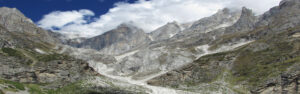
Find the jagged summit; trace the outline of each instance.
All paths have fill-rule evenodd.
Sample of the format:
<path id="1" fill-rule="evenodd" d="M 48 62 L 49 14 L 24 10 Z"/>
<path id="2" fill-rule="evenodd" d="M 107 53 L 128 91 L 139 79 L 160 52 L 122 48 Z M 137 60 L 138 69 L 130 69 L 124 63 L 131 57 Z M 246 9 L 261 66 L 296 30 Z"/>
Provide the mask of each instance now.
<path id="1" fill-rule="evenodd" d="M 32 21 L 28 18 L 24 16 L 24 14 L 19 11 L 19 10 L 15 8 L 1 7 L 0 10 L 0 24 L 4 25 L 8 29 L 10 30 L 8 31 L 20 31 L 18 32 L 23 31 L 19 28 L 21 27 L 21 23 L 29 25 L 34 25 Z"/>
<path id="2" fill-rule="evenodd" d="M 228 8 L 224 8 L 220 10 L 215 14 L 213 15 L 220 15 L 229 14 L 234 11 Z"/>
<path id="3" fill-rule="evenodd" d="M 102 51 L 103 53 L 112 54 L 119 54 L 127 51 L 138 46 L 146 43 L 150 40 L 147 34 L 141 29 L 131 24 L 125 23 L 123 23 L 118 26 L 118 27 L 103 34 L 89 39 L 87 39 L 78 45 L 79 47 L 86 48 L 90 48 Z"/>
<path id="4" fill-rule="evenodd" d="M 248 31 L 254 28 L 255 25 L 258 20 L 258 17 L 256 16 L 255 15 L 252 11 L 252 10 L 245 7 L 243 7 L 241 11 L 241 15 L 237 22 L 230 27 L 226 29 L 225 33 L 234 32 L 241 32 Z"/>
<path id="5" fill-rule="evenodd" d="M 283 7 L 281 6 L 287 6 L 292 5 L 298 3 L 300 3 L 300 1 L 298 0 L 282 0 L 279 5 L 279 6 Z"/>
<path id="6" fill-rule="evenodd" d="M 254 14 L 251 9 L 249 9 L 246 7 L 242 7 L 242 10 L 241 17 L 246 16 L 253 16 Z"/>
<path id="7" fill-rule="evenodd" d="M 282 0 L 278 6 L 271 8 L 268 12 L 264 13 L 260 19 L 260 20 L 256 26 L 259 27 L 263 27 L 267 26 L 273 30 L 284 30 L 288 28 L 293 27 L 300 25 L 300 22 L 298 21 L 300 18 L 300 10 L 299 5 L 300 7 L 300 1 L 298 0 Z"/>
<path id="8" fill-rule="evenodd" d="M 18 32 L 26 34 L 29 34 L 27 35 L 32 37 L 29 37 L 33 40 L 38 41 L 42 41 L 52 43 L 56 42 L 56 40 L 51 37 L 48 33 L 47 31 L 43 30 L 43 29 L 36 26 L 29 18 L 25 17 L 23 13 L 21 13 L 18 9 L 14 8 L 2 7 L 0 9 L 0 24 L 4 26 L 8 31 L 13 32 Z"/>
<path id="9" fill-rule="evenodd" d="M 14 8 L 4 7 L 0 7 L 0 12 L 2 16 L 7 16 L 16 15 L 23 18 L 26 18 L 23 13 L 21 13 L 18 9 Z"/>
<path id="10" fill-rule="evenodd" d="M 0 14 L 2 19 L 0 19 L 0 23 L 4 25 L 8 25 L 10 24 L 9 21 L 14 20 L 19 20 L 23 22 L 27 22 L 33 24 L 33 21 L 30 19 L 26 17 L 24 17 L 26 16 L 17 9 L 15 8 L 4 7 L 0 7 Z"/>
<path id="11" fill-rule="evenodd" d="M 171 38 L 172 37 L 181 31 L 181 28 L 179 24 L 175 21 L 174 22 L 170 22 L 163 26 L 157 29 L 150 33 L 151 40 L 154 41 L 162 40 Z"/>
<path id="12" fill-rule="evenodd" d="M 119 27 L 128 27 L 137 29 L 138 27 L 133 24 L 135 23 L 131 22 L 125 22 L 120 24 L 116 27 L 118 28 Z"/>

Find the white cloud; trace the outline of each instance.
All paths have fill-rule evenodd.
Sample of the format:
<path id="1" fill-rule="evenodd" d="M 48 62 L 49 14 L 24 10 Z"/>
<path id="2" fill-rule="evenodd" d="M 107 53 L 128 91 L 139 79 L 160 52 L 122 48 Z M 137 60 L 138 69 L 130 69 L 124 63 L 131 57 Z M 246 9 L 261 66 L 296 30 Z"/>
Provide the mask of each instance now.
<path id="1" fill-rule="evenodd" d="M 37 24 L 41 27 L 47 29 L 59 28 L 63 28 L 68 24 L 82 24 L 87 22 L 88 21 L 84 19 L 84 17 L 89 16 L 94 16 L 94 13 L 92 11 L 84 9 L 78 11 L 72 10 L 74 11 L 68 11 L 64 12 L 58 11 L 51 12 L 51 13 L 44 16 L 42 20 L 40 20 Z"/>
<path id="2" fill-rule="evenodd" d="M 94 22 L 88 23 L 84 16 L 92 16 L 95 14 L 88 10 L 70 11 L 57 11 L 46 15 L 42 20 L 38 22 L 38 25 L 43 28 L 53 30 L 55 26 L 60 29 L 58 32 L 62 32 L 74 37 L 90 37 L 98 35 L 103 33 L 114 28 L 120 24 L 126 22 L 132 21 L 135 25 L 143 29 L 147 32 L 150 32 L 155 29 L 167 23 L 167 22 L 176 21 L 180 23 L 183 23 L 197 20 L 201 18 L 209 16 L 213 14 L 219 10 L 225 7 L 236 8 L 240 8 L 244 6 L 254 10 L 256 13 L 260 14 L 266 11 L 270 8 L 278 4 L 280 0 L 140 0 L 132 4 L 127 3 L 123 2 L 116 3 L 114 8 L 109 9 L 108 13 L 104 14 L 99 17 L 95 17 Z"/>

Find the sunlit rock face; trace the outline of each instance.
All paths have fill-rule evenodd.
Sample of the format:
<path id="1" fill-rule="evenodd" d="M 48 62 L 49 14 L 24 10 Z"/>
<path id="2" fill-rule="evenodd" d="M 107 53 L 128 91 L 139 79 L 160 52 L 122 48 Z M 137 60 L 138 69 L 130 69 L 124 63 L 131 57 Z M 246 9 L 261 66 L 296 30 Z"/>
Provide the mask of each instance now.
<path id="1" fill-rule="evenodd" d="M 154 31 L 150 33 L 150 37 L 152 41 L 156 41 L 168 39 L 174 36 L 180 32 L 183 28 L 184 27 L 182 27 L 176 22 L 171 22 L 173 23 L 169 23 L 161 27 L 156 30 L 154 30 Z"/>
<path id="2" fill-rule="evenodd" d="M 84 48 L 89 48 L 98 50 L 106 54 L 115 55 L 123 53 L 130 50 L 131 49 L 136 48 L 150 41 L 147 34 L 141 29 L 138 28 L 134 26 L 129 23 L 124 23 L 126 24 L 122 24 L 115 29 L 114 29 L 103 34 L 86 40 L 79 44 L 79 47 Z"/>
<path id="3" fill-rule="evenodd" d="M 39 40 L 48 42 L 52 43 L 54 42 L 58 43 L 58 40 L 55 39 L 50 36 L 47 31 L 42 29 L 42 28 L 37 27 L 30 19 L 24 16 L 20 11 L 15 8 L 0 7 L 0 24 L 8 30 L 8 31 L 13 32 L 18 32 L 27 34 L 32 35 L 31 39 L 38 41 Z"/>

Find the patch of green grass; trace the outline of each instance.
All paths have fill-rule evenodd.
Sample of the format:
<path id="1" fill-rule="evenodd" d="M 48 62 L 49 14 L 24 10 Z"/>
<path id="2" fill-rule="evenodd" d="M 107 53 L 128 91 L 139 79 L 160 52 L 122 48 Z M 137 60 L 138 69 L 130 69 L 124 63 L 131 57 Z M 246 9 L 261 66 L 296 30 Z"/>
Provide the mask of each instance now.
<path id="1" fill-rule="evenodd" d="M 1 52 L 0 53 L 4 53 L 8 56 L 17 57 L 15 58 L 22 59 L 22 64 L 29 65 L 33 63 L 33 61 L 32 60 L 27 58 L 25 54 L 21 51 L 20 52 L 21 49 L 6 48 L 1 48 Z"/>
<path id="2" fill-rule="evenodd" d="M 4 94 L 4 93 L 0 88 L 0 94 Z"/>
<path id="3" fill-rule="evenodd" d="M 81 82 L 74 82 L 76 83 L 72 83 L 64 87 L 60 88 L 56 90 L 49 90 L 48 89 L 47 94 L 106 94 L 104 93 L 98 93 L 97 91 L 91 90 L 81 86 Z"/>
<path id="4" fill-rule="evenodd" d="M 19 90 L 25 90 L 25 88 L 24 84 L 20 83 L 7 80 L 4 80 L 0 79 L 0 84 L 8 84 L 14 86 L 14 88 L 15 88 Z"/>
<path id="5" fill-rule="evenodd" d="M 250 86 L 254 86 L 255 87 L 261 85 L 265 81 L 272 77 L 278 76 L 279 75 L 285 71 L 290 66 L 296 63 L 299 63 L 300 59 L 299 60 L 300 57 L 292 58 L 295 55 L 297 56 L 297 54 L 290 54 L 293 52 L 293 45 L 287 42 L 282 42 L 278 41 L 278 42 L 273 44 L 270 48 L 263 50 L 264 51 L 253 52 L 247 49 L 238 50 L 240 51 L 239 57 L 235 60 L 233 70 L 233 75 L 236 77 L 231 81 L 237 83 L 243 81 L 247 81 Z"/>
<path id="6" fill-rule="evenodd" d="M 50 62 L 48 61 L 59 60 L 66 60 L 70 58 L 69 56 L 61 54 L 53 53 L 55 54 L 42 55 L 38 55 L 37 58 L 39 61 Z"/>
<path id="7" fill-rule="evenodd" d="M 39 85 L 31 84 L 27 84 L 29 85 L 25 85 L 28 87 L 30 94 L 45 94 L 43 91 L 42 87 L 41 89 Z"/>
<path id="8" fill-rule="evenodd" d="M 25 57 L 23 53 L 17 50 L 10 48 L 2 48 L 1 50 L 9 56 L 11 56 L 16 57 L 21 59 Z"/>

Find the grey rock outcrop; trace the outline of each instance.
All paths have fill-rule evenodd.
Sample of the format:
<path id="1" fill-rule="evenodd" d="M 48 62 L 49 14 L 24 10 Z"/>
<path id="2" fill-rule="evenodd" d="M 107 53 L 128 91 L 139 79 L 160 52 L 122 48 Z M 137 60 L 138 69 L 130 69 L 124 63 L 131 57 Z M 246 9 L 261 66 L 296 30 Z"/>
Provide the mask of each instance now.
<path id="1" fill-rule="evenodd" d="M 221 36 L 227 31 L 235 29 L 235 32 L 227 32 L 229 33 L 242 32 L 244 31 L 239 31 L 239 27 L 243 25 L 245 29 L 246 28 L 252 29 L 256 20 L 256 16 L 249 10 L 245 8 L 241 11 L 237 11 L 233 12 L 228 9 L 225 9 L 217 13 L 211 17 L 201 19 L 189 28 L 187 28 L 183 31 L 179 32 L 179 34 L 174 36 L 174 37 L 163 40 L 153 41 L 145 47 L 134 50 L 137 51 L 134 55 L 127 56 L 115 64 L 116 74 L 128 75 L 132 75 L 138 78 L 142 75 L 159 73 L 159 72 L 172 70 L 184 65 L 192 62 L 199 54 L 203 54 L 203 51 L 196 50 L 197 47 L 201 45 L 207 44 L 214 40 L 220 36 Z M 232 23 L 227 26 L 216 29 L 212 29 L 216 25 L 224 24 L 225 23 Z M 175 25 L 170 23 L 166 25 L 157 30 L 162 30 L 170 25 Z M 177 29 L 173 27 L 165 30 L 179 29 L 176 24 Z M 209 32 L 204 32 L 206 30 L 213 30 Z M 186 37 L 180 37 L 183 33 Z M 191 30 L 196 30 L 192 33 Z M 204 23 L 207 27 L 203 26 Z M 213 23 L 217 21 L 219 23 Z M 234 42 L 240 42 L 238 40 Z M 154 31 L 155 33 L 159 31 Z M 252 22 L 248 24 L 248 22 Z M 196 24 L 201 23 L 203 24 Z M 205 27 L 205 30 L 203 28 Z"/>
<path id="2" fill-rule="evenodd" d="M 149 84 L 170 87 L 179 89 L 211 93 L 216 91 L 229 93 L 234 89 L 236 93 L 255 94 L 299 94 L 299 68 L 295 68 L 299 66 L 299 37 L 296 36 L 299 31 L 299 8 L 300 0 L 283 0 L 280 5 L 271 9 L 259 18 L 256 18 L 252 12 L 244 8 L 240 19 L 233 25 L 224 29 L 224 34 L 220 34 L 215 40 L 221 42 L 211 42 L 211 46 L 230 44 L 243 39 L 248 40 L 257 40 L 255 41 L 231 51 L 208 55 L 200 58 L 192 63 L 169 72 L 164 75 L 153 79 L 149 81 Z M 213 88 L 213 92 L 209 90 Z"/>
<path id="3" fill-rule="evenodd" d="M 225 33 L 239 32 L 243 32 L 252 30 L 257 22 L 258 21 L 258 17 L 256 16 L 255 15 L 252 11 L 253 10 L 248 9 L 245 7 L 243 7 L 242 10 L 241 15 L 237 22 L 230 27 L 228 29 L 227 27 Z"/>
<path id="4" fill-rule="evenodd" d="M 150 41 L 149 37 L 148 36 L 143 30 L 136 27 L 128 23 L 123 23 L 125 24 L 122 24 L 115 29 L 114 29 L 103 34 L 86 40 L 82 42 L 79 46 L 83 48 L 90 48 L 98 50 L 106 54 L 113 55 L 121 54 L 134 48 L 136 48 Z"/>
<path id="5" fill-rule="evenodd" d="M 157 29 L 150 33 L 151 40 L 154 41 L 158 41 L 168 39 L 174 36 L 181 31 L 181 29 L 180 25 L 176 22 L 171 22 L 173 23 L 169 23 Z"/>
<path id="6" fill-rule="evenodd" d="M 284 30 L 288 28 L 295 27 L 297 27 L 300 23 L 298 20 L 300 19 L 300 15 L 297 15 L 300 13 L 299 9 L 300 1 L 298 0 L 285 0 L 281 1 L 279 6 L 271 8 L 268 12 L 264 13 L 260 19 L 259 23 L 258 21 L 257 27 L 267 27 L 271 29 L 269 30 Z"/>
<path id="7" fill-rule="evenodd" d="M 179 34 L 177 34 L 185 37 L 190 35 L 194 35 L 196 33 L 206 33 L 220 28 L 224 28 L 232 25 L 240 18 L 241 14 L 241 11 L 231 10 L 227 8 L 223 8 L 225 9 L 219 11 L 215 14 L 209 17 L 203 18 L 193 23 L 193 25 L 188 29 L 187 29 Z"/>
<path id="8" fill-rule="evenodd" d="M 58 41 L 50 36 L 47 31 L 43 30 L 43 29 L 38 27 L 28 18 L 23 15 L 20 11 L 15 8 L 1 7 L 0 10 L 0 24 L 4 26 L 8 31 L 13 32 L 20 32 L 26 34 L 31 35 L 31 39 L 37 41 L 41 40 L 42 41 L 52 43 L 57 43 Z"/>
<path id="9" fill-rule="evenodd" d="M 7 79 L 13 81 L 21 82 L 26 83 L 51 83 L 47 86 L 57 88 L 73 82 L 75 82 L 88 76 L 99 75 L 90 67 L 89 67 L 88 63 L 82 60 L 76 59 L 66 54 L 59 54 L 54 48 L 59 45 L 58 40 L 52 37 L 49 32 L 38 27 L 27 18 L 19 11 L 14 8 L 1 7 L 0 10 L 0 75 L 1 79 Z"/>

